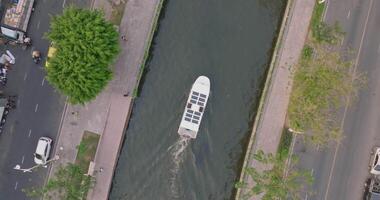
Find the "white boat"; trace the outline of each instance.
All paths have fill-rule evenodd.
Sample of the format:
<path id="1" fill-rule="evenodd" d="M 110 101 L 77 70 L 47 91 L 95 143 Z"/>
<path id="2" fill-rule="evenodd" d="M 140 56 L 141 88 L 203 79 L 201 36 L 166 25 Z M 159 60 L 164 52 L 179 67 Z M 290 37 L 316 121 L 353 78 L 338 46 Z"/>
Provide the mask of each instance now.
<path id="1" fill-rule="evenodd" d="M 210 81 L 208 77 L 204 76 L 199 76 L 193 84 L 186 105 L 178 131 L 179 135 L 191 138 L 196 138 L 200 125 L 205 109 L 209 95 L 210 91 Z"/>

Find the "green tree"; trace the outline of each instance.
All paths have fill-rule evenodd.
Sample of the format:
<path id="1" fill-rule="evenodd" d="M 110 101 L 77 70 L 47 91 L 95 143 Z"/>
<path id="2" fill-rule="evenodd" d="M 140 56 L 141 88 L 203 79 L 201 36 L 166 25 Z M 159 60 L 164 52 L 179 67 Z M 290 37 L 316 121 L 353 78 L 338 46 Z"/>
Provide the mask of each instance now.
<path id="1" fill-rule="evenodd" d="M 289 124 L 290 128 L 296 131 L 305 133 L 306 139 L 314 144 L 321 145 L 325 145 L 330 141 L 335 141 L 339 142 L 342 137 L 342 133 L 339 115 L 339 110 L 353 99 L 356 95 L 363 83 L 365 77 L 361 74 L 352 70 L 352 62 L 348 61 L 342 57 L 343 54 L 336 48 L 332 48 L 325 45 L 317 44 L 312 44 L 313 52 L 311 57 L 304 57 L 301 59 L 294 75 L 294 82 L 288 110 Z"/>
<path id="2" fill-rule="evenodd" d="M 271 169 L 260 171 L 252 167 L 245 169 L 249 176 L 254 181 L 254 185 L 249 188 L 248 184 L 240 182 L 236 184 L 236 188 L 245 188 L 247 192 L 243 194 L 243 198 L 247 199 L 255 195 L 263 195 L 263 200 L 294 199 L 292 200 L 302 199 L 301 195 L 307 192 L 307 186 L 311 185 L 313 181 L 313 177 L 309 171 L 303 171 L 295 169 L 294 166 L 297 162 L 298 159 L 294 156 L 290 157 L 290 161 L 288 161 L 288 151 L 281 151 L 275 155 L 267 154 L 260 150 L 254 155 L 254 159 L 260 163 L 272 167 Z"/>
<path id="3" fill-rule="evenodd" d="M 115 59 L 119 51 L 118 33 L 112 24 L 106 21 L 101 11 L 70 7 L 65 9 L 62 15 L 52 17 L 50 28 L 50 32 L 47 33 L 47 37 L 52 43 L 57 50 L 54 55 L 49 61 L 49 65 L 46 67 L 47 73 L 47 80 L 55 87 L 65 95 L 69 96 L 69 101 L 74 104 L 82 104 L 95 98 L 105 87 L 112 77 L 112 71 L 109 66 Z"/>
<path id="4" fill-rule="evenodd" d="M 61 167 L 56 174 L 54 178 L 49 180 L 47 184 L 42 188 L 33 188 L 22 190 L 30 197 L 40 197 L 44 196 L 45 199 L 51 199 L 74 200 L 82 200 L 85 196 L 90 188 L 91 188 L 93 184 L 93 180 L 91 176 L 84 175 L 84 173 L 78 165 L 73 164 L 69 164 L 64 167 Z"/>

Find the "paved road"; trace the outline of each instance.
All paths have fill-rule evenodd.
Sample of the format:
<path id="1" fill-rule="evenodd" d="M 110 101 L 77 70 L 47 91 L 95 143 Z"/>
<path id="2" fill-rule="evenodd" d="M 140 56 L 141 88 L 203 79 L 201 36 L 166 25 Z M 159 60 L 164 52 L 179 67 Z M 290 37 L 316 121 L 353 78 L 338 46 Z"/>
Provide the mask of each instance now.
<path id="1" fill-rule="evenodd" d="M 43 0 L 35 2 L 35 10 L 32 15 L 28 30 L 33 42 L 33 47 L 26 50 L 11 46 L 4 46 L 0 47 L 1 52 L 8 48 L 15 55 L 16 59 L 16 63 L 9 72 L 9 78 L 7 86 L 3 89 L 7 95 L 18 95 L 17 109 L 11 111 L 7 118 L 4 132 L 0 137 L 0 200 L 15 200 L 28 199 L 20 189 L 32 186 L 41 186 L 45 180 L 47 169 L 42 168 L 32 173 L 24 173 L 12 169 L 17 163 L 23 168 L 28 168 L 34 165 L 33 158 L 33 154 L 35 150 L 37 141 L 41 136 L 46 136 L 50 137 L 55 141 L 57 134 L 65 101 L 65 97 L 63 97 L 51 87 L 45 79 L 45 73 L 41 65 L 34 64 L 31 59 L 31 50 L 35 48 L 46 54 L 49 43 L 43 38 L 43 34 L 48 30 L 50 17 L 49 16 L 62 12 L 63 7 L 73 3 L 80 6 L 89 5 L 89 1 L 81 0 L 82 1 Z"/>
<path id="2" fill-rule="evenodd" d="M 357 72 L 367 73 L 368 82 L 366 87 L 359 93 L 358 97 L 347 110 L 342 111 L 344 134 L 344 139 L 340 145 L 332 144 L 326 149 L 321 149 L 306 147 L 298 141 L 295 148 L 295 152 L 300 156 L 300 168 L 311 169 L 316 179 L 313 187 L 314 195 L 305 198 L 320 200 L 355 200 L 362 199 L 365 179 L 369 177 L 368 169 L 371 148 L 380 144 L 380 109 L 379 105 L 380 99 L 380 39 L 379 35 L 380 29 L 380 1 L 376 0 L 330 0 L 328 6 L 327 13 L 325 18 L 328 23 L 332 23 L 338 21 L 342 26 L 346 34 L 342 44 L 343 48 L 351 47 L 355 52 L 354 59 Z"/>

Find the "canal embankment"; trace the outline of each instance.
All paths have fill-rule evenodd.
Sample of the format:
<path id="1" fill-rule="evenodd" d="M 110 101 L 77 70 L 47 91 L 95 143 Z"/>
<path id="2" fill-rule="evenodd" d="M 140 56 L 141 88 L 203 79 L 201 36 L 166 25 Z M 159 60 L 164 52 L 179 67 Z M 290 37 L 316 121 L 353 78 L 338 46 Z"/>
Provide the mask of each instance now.
<path id="1" fill-rule="evenodd" d="M 260 101 L 259 106 L 246 152 L 239 181 L 247 184 L 247 187 L 237 189 L 235 200 L 243 199 L 248 192 L 247 188 L 251 188 L 255 183 L 249 176 L 244 169 L 253 167 L 260 171 L 268 169 L 270 166 L 259 163 L 253 159 L 253 155 L 259 150 L 269 153 L 276 154 L 284 128 L 289 101 L 292 87 L 293 71 L 297 63 L 304 45 L 308 33 L 309 25 L 313 11 L 315 0 L 288 0 L 277 41 L 273 52 L 270 66 Z M 248 199 L 260 199 L 260 196 L 253 196 Z"/>

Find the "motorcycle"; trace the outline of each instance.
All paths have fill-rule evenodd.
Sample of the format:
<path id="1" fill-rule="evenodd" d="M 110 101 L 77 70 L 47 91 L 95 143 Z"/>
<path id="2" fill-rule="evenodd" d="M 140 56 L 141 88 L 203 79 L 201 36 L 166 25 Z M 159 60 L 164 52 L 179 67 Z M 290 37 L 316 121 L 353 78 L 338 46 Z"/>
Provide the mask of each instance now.
<path id="1" fill-rule="evenodd" d="M 40 52 L 35 50 L 35 51 L 32 52 L 32 56 L 34 63 L 38 64 L 41 59 L 41 53 Z"/>

